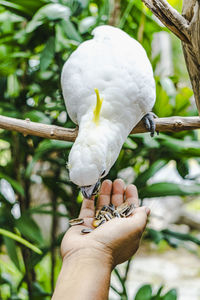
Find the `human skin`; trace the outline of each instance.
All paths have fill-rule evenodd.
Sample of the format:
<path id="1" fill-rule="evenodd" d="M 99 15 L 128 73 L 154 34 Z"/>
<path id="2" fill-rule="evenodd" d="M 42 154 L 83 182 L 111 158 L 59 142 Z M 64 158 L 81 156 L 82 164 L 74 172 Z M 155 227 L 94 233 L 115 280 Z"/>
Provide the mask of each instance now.
<path id="1" fill-rule="evenodd" d="M 136 208 L 130 217 L 126 218 L 115 218 L 105 223 L 88 234 L 82 234 L 81 230 L 85 228 L 93 228 L 92 224 L 95 214 L 94 200 L 84 199 L 82 205 L 79 217 L 84 219 L 84 224 L 71 227 L 66 233 L 62 241 L 61 248 L 61 253 L 63 260 L 61 271 L 58 278 L 55 290 L 53 295 L 52 300 L 103 300 L 108 299 L 108 294 L 110 283 L 111 270 L 117 265 L 128 260 L 131 256 L 135 254 L 138 248 L 142 234 L 146 226 L 148 216 L 150 212 L 149 208 L 145 207 L 138 207 L 139 205 L 137 190 L 134 185 L 129 185 L 125 188 L 124 182 L 120 179 L 116 179 L 113 183 L 109 180 L 105 180 L 102 184 L 100 194 L 97 201 L 97 209 L 101 209 L 103 205 L 108 205 L 111 203 L 118 206 L 127 200 L 129 204 L 133 203 Z"/>

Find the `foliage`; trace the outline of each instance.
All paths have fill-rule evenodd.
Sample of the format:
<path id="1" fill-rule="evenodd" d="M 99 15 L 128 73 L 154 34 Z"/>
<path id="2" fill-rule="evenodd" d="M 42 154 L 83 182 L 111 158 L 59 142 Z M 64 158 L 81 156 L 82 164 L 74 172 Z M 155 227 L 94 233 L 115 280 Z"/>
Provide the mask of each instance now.
<path id="1" fill-rule="evenodd" d="M 163 287 L 162 285 L 158 290 L 156 294 L 153 294 L 152 289 L 153 288 L 149 285 L 143 285 L 138 291 L 134 299 L 137 300 L 171 300 L 175 300 L 177 299 L 177 295 L 176 290 L 172 289 L 166 293 L 167 294 L 161 295 L 161 294 Z"/>
<path id="2" fill-rule="evenodd" d="M 0 271 L 0 278 L 2 289 L 0 299 L 48 299 L 54 288 L 56 278 L 60 264 L 56 250 L 60 243 L 62 236 L 57 234 L 57 225 L 60 218 L 76 217 L 79 210 L 81 199 L 78 189 L 69 180 L 66 162 L 72 144 L 68 142 L 47 140 L 31 136 L 23 136 L 15 132 L 0 130 L 0 227 L 4 230 L 14 233 L 42 250 L 42 255 L 33 252 L 12 239 L 0 235 L 1 252 L 4 256 L 6 252 L 10 259 L 9 266 L 2 264 Z M 112 7 L 111 3 L 107 0 L 96 1 L 64 0 L 55 1 L 47 0 L 15 0 L 8 1 L 0 0 L 0 114 L 23 119 L 29 118 L 33 121 L 67 127 L 75 126 L 66 114 L 60 87 L 60 72 L 65 61 L 81 42 L 90 38 L 92 30 L 95 26 L 108 23 Z M 121 170 L 131 167 L 135 175 L 133 182 L 138 187 L 140 198 L 157 197 L 169 195 L 185 196 L 196 196 L 199 192 L 199 185 L 196 178 L 190 179 L 190 186 L 167 182 L 151 183 L 151 178 L 172 160 L 176 161 L 177 171 L 184 180 L 189 173 L 188 162 L 190 158 L 198 159 L 200 152 L 200 143 L 197 132 L 188 132 L 161 134 L 151 139 L 149 134 L 130 135 L 108 177 L 115 180 Z M 181 83 L 180 74 L 176 74 L 176 77 L 156 78 L 157 92 L 157 100 L 153 111 L 160 117 L 178 115 L 188 116 L 196 114 L 196 110 L 190 106 L 191 90 Z M 140 1 L 132 1 L 124 0 L 121 5 L 121 14 L 118 26 L 141 42 L 151 59 L 151 44 L 154 33 L 163 30 L 156 22 L 149 11 L 144 7 Z M 190 235 L 184 236 L 168 230 L 158 232 L 152 228 L 147 231 L 147 237 L 156 243 L 163 239 L 173 246 L 178 246 L 182 240 L 191 241 L 199 245 L 199 240 L 194 236 Z M 42 229 L 34 218 L 38 215 L 51 215 L 51 236 L 47 238 L 42 233 Z M 177 299 L 173 290 L 162 296 L 152 295 L 151 287 L 145 286 L 138 292 L 135 299 L 142 299 L 140 295 L 148 290 L 150 299 Z M 48 191 L 48 202 L 33 204 L 33 196 L 41 186 Z M 116 274 L 125 285 L 127 273 L 122 279 L 116 269 Z M 155 70 L 159 58 L 152 60 L 152 64 Z M 65 207 L 65 211 L 61 213 L 58 209 L 61 205 Z M 127 298 L 125 287 L 122 294 Z"/>

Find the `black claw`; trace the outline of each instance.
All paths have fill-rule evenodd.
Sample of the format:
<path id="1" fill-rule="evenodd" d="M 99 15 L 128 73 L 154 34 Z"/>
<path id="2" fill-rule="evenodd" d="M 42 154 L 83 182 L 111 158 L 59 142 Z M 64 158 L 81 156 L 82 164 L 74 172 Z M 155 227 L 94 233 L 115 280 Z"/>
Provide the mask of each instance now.
<path id="1" fill-rule="evenodd" d="M 155 129 L 156 129 L 154 118 L 156 117 L 155 114 L 151 113 L 146 114 L 143 118 L 143 121 L 145 126 L 150 133 L 151 137 L 153 137 L 155 133 Z"/>

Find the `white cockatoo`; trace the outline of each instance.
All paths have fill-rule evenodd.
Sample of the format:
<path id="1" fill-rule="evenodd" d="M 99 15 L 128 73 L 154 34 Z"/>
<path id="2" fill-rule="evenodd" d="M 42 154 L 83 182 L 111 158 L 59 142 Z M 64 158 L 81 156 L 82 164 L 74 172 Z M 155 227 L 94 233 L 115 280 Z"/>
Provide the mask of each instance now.
<path id="1" fill-rule="evenodd" d="M 120 29 L 107 25 L 103 25 L 95 28 L 92 33 L 94 37 L 90 40 L 84 42 L 73 52 L 64 65 L 61 77 L 61 82 L 63 94 L 67 110 L 70 117 L 79 127 L 78 135 L 70 152 L 68 163 L 70 180 L 81 188 L 83 195 L 88 198 L 95 193 L 100 183 L 100 179 L 106 175 L 115 162 L 118 156 L 123 144 L 130 132 L 145 115 L 150 112 L 154 104 L 156 95 L 155 90 L 155 82 L 151 65 L 144 49 L 138 42 Z M 151 117 L 147 121 L 147 126 L 151 124 L 154 132 L 155 128 Z"/>

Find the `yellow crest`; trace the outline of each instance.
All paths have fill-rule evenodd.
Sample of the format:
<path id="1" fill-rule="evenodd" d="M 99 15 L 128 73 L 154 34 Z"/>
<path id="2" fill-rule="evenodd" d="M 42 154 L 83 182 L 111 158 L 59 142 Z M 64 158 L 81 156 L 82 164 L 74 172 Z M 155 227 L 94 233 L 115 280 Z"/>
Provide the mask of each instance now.
<path id="1" fill-rule="evenodd" d="M 100 98 L 99 92 L 97 88 L 94 89 L 97 97 L 96 105 L 94 110 L 93 113 L 94 113 L 93 120 L 96 124 L 97 125 L 98 125 L 100 117 L 100 113 L 102 105 L 103 99 L 104 98 Z"/>

